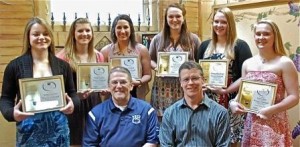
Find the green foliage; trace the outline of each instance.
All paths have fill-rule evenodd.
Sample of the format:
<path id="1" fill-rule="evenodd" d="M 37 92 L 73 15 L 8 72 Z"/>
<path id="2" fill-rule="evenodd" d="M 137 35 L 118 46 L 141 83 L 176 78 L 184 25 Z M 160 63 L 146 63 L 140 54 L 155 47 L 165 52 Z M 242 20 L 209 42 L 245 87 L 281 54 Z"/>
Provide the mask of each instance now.
<path id="1" fill-rule="evenodd" d="M 290 47 L 293 46 L 289 43 L 291 42 L 286 42 L 284 45 L 285 48 L 290 51 Z"/>
<path id="2" fill-rule="evenodd" d="M 299 54 L 300 54 L 300 46 L 298 46 L 296 50 L 296 53 Z"/>

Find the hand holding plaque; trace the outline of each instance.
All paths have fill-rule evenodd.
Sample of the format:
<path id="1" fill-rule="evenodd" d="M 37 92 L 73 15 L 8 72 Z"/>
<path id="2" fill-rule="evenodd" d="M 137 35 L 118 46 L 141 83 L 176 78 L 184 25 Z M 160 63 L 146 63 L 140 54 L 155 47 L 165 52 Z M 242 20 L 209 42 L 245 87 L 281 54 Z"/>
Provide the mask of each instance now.
<path id="1" fill-rule="evenodd" d="M 242 80 L 242 84 L 240 85 L 238 101 L 241 105 L 242 104 L 247 112 L 258 113 L 260 109 L 273 105 L 275 100 L 276 95 L 277 85 L 276 84 L 268 83 L 257 82 L 245 80 Z"/>
<path id="2" fill-rule="evenodd" d="M 203 73 L 205 81 L 208 85 L 210 85 L 222 87 L 227 87 L 228 69 L 228 60 L 199 60 L 199 64 L 200 64 L 203 70 Z"/>
<path id="3" fill-rule="evenodd" d="M 94 91 L 100 91 L 108 88 L 108 76 L 110 67 L 109 63 L 81 63 L 77 64 L 77 91 L 83 91 L 89 89 L 93 90 Z"/>
<path id="4" fill-rule="evenodd" d="M 157 76 L 175 77 L 179 77 L 179 73 L 178 73 L 179 68 L 184 62 L 188 61 L 188 52 L 158 52 L 158 62 L 157 67 L 158 65 L 158 71 Z"/>
<path id="5" fill-rule="evenodd" d="M 33 113 L 46 112 L 51 111 L 58 110 L 66 105 L 64 94 L 65 93 L 64 86 L 63 75 L 59 75 L 57 76 L 38 78 L 31 78 L 21 79 L 19 80 L 20 90 L 22 102 L 22 107 L 24 112 L 35 112 Z"/>

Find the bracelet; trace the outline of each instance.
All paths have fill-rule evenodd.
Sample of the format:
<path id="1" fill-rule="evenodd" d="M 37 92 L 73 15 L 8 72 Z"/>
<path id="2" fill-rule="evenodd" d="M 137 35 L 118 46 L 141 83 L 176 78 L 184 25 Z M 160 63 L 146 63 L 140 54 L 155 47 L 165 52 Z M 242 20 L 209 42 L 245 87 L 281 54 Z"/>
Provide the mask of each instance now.
<path id="1" fill-rule="evenodd" d="M 136 80 L 140 82 L 140 85 L 144 84 L 143 83 L 140 79 Z"/>

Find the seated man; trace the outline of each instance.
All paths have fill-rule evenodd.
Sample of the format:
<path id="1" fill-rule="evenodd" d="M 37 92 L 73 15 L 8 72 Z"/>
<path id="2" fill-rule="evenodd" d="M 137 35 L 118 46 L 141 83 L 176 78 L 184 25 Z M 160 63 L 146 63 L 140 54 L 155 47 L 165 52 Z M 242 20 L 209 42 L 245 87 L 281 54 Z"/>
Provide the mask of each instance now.
<path id="1" fill-rule="evenodd" d="M 168 146 L 189 147 L 191 146 L 196 147 L 209 147 L 230 146 L 230 138 L 229 115 L 225 108 L 209 98 L 205 94 L 205 97 L 202 90 L 203 78 L 203 73 L 202 69 L 199 64 L 193 61 L 187 61 L 180 66 L 179 71 L 179 79 L 184 92 L 184 98 L 178 101 L 166 109 L 164 113 L 161 126 L 159 135 L 160 141 L 162 147 Z"/>
<path id="2" fill-rule="evenodd" d="M 111 93 L 111 98 L 96 106 L 90 111 L 87 120 L 83 137 L 83 141 L 82 146 L 92 146 L 115 147 L 126 146 L 139 147 L 143 146 L 156 147 L 158 143 L 158 125 L 159 127 L 156 111 L 145 101 L 132 97 L 131 98 L 130 92 L 133 87 L 132 82 L 132 78 L 130 72 L 126 68 L 122 67 L 114 67 L 109 74 L 109 89 Z"/>

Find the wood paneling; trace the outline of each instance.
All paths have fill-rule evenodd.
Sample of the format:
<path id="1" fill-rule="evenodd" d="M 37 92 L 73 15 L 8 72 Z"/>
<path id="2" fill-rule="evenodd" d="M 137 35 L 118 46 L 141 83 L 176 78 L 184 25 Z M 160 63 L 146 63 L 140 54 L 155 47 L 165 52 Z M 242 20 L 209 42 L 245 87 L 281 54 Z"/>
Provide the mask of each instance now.
<path id="1" fill-rule="evenodd" d="M 8 34 L 13 35 L 11 34 L 18 35 L 23 34 L 24 30 L 24 26 L 19 26 L 21 27 L 15 26 L 1 26 L 0 34 L 4 35 L 2 34 Z"/>
<path id="2" fill-rule="evenodd" d="M 32 7 L 30 7 L 30 5 L 15 4 L 9 5 L 5 5 L 1 4 L 3 5 L 0 4 L 0 9 L 2 12 L 6 11 L 10 11 L 10 12 L 12 11 L 19 12 L 17 11 L 22 12 L 32 12 Z"/>
<path id="3" fill-rule="evenodd" d="M 20 26 L 24 27 L 26 24 L 28 20 L 28 18 L 20 18 L 16 19 L 8 18 L 3 18 L 1 19 L 0 20 L 0 26 Z"/>
<path id="4" fill-rule="evenodd" d="M 0 47 L 1 57 L 2 58 L 4 56 L 11 56 L 20 55 L 22 50 L 22 47 Z M 3 60 L 1 58 L 1 64 Z"/>
<path id="5" fill-rule="evenodd" d="M 31 18 L 33 16 L 32 12 L 28 12 L 12 11 L 5 11 L 0 13 L 0 18 L 18 18 L 16 19 L 23 18 Z"/>
<path id="6" fill-rule="evenodd" d="M 9 62 L 21 54 L 16 54 L 14 55 L 9 55 L 1 56 L 1 61 L 0 65 L 5 65 L 9 63 Z M 4 71 L 5 70 L 0 70 L 0 71 Z"/>
<path id="7" fill-rule="evenodd" d="M 0 47 L 18 47 L 23 46 L 23 44 L 22 40 L 12 39 L 13 40 L 6 39 L 8 40 L 1 39 L 0 42 Z"/>

